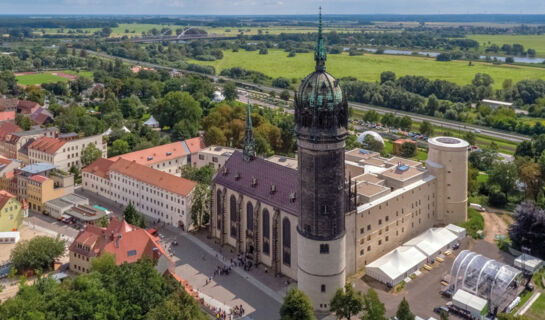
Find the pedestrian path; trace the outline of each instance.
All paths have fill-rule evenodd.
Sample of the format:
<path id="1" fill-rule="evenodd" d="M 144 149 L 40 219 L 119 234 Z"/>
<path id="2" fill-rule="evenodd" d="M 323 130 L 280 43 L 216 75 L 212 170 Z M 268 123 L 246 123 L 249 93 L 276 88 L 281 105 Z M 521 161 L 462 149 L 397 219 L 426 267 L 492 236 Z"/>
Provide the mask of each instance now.
<path id="1" fill-rule="evenodd" d="M 279 294 L 270 288 L 242 269 L 240 268 L 233 268 L 232 271 L 236 273 L 245 279 L 264 293 L 276 301 L 281 304 L 283 303 L 283 297 Z M 190 234 L 186 233 L 182 233 L 181 236 L 192 242 L 206 252 L 212 256 L 217 257 L 220 262 L 226 266 L 230 266 L 227 259 L 226 259 L 221 255 L 209 246 L 196 237 Z"/>
<path id="2" fill-rule="evenodd" d="M 526 304 L 521 307 L 515 314 L 515 316 L 524 315 L 527 311 L 532 305 L 539 297 L 541 294 L 541 292 L 534 292 L 532 296 L 526 303 Z"/>

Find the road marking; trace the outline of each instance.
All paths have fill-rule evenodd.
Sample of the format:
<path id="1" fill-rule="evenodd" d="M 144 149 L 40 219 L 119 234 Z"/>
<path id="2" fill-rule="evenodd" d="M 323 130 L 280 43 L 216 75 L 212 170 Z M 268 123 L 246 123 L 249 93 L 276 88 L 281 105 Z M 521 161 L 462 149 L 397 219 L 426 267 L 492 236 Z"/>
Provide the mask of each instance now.
<path id="1" fill-rule="evenodd" d="M 235 272 L 252 284 L 260 290 L 276 301 L 281 304 L 283 303 L 283 297 L 279 294 L 246 272 L 236 267 L 231 270 Z M 229 266 L 223 256 L 206 244 L 194 236 L 186 233 L 182 233 L 181 236 L 191 241 L 209 254 L 214 257 L 217 256 L 219 261 L 225 265 Z"/>

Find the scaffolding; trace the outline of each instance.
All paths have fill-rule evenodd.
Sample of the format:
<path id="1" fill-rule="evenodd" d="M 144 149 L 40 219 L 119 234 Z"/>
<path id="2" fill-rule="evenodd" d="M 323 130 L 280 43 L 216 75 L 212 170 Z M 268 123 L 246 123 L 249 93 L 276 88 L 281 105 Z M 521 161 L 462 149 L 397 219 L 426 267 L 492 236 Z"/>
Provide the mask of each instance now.
<path id="1" fill-rule="evenodd" d="M 474 252 L 462 250 L 453 263 L 450 274 L 448 290 L 453 293 L 460 289 L 464 290 L 487 300 L 489 305 L 489 310 L 493 313 L 501 312 L 517 297 L 524 287 L 522 284 L 524 280 L 521 271 L 515 268 L 486 257 Z"/>

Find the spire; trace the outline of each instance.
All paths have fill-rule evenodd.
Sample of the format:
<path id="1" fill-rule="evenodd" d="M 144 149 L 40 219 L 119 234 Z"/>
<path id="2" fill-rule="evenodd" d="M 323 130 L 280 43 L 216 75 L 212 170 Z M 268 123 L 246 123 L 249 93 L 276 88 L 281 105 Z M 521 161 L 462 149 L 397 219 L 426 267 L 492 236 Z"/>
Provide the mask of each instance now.
<path id="1" fill-rule="evenodd" d="M 255 141 L 253 136 L 251 114 L 251 106 L 248 100 L 247 109 L 246 123 L 245 134 L 243 144 L 243 160 L 247 162 L 253 160 L 256 155 L 256 150 Z"/>
<path id="2" fill-rule="evenodd" d="M 322 8 L 320 6 L 319 8 L 319 17 L 318 36 L 317 43 L 315 51 L 316 71 L 324 71 L 326 70 L 325 63 L 327 59 L 325 45 L 322 32 L 322 11 L 321 13 Z"/>

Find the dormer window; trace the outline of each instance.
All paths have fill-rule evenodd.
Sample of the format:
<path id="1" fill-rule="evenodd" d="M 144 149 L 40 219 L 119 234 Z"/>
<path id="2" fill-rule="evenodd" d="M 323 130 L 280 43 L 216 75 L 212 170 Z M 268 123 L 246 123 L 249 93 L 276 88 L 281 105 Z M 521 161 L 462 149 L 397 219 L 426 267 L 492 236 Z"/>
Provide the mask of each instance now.
<path id="1" fill-rule="evenodd" d="M 271 184 L 270 189 L 270 193 L 273 194 L 276 192 L 276 186 L 273 184 Z"/>
<path id="2" fill-rule="evenodd" d="M 239 180 L 240 178 L 240 173 L 238 172 L 236 172 L 234 178 L 236 179 L 234 180 Z"/>
<path id="3" fill-rule="evenodd" d="M 254 187 L 257 185 L 257 179 L 254 177 L 252 177 L 251 180 L 251 186 Z"/>
<path id="4" fill-rule="evenodd" d="M 224 176 L 228 174 L 228 168 L 227 167 L 223 167 L 223 174 Z"/>
<path id="5" fill-rule="evenodd" d="M 154 158 L 152 156 L 148 156 L 147 159 L 149 161 L 150 161 Z"/>
<path id="6" fill-rule="evenodd" d="M 295 202 L 296 198 L 296 194 L 295 192 L 291 192 L 289 196 L 290 202 Z"/>

